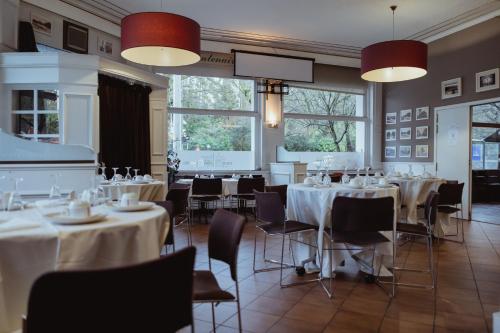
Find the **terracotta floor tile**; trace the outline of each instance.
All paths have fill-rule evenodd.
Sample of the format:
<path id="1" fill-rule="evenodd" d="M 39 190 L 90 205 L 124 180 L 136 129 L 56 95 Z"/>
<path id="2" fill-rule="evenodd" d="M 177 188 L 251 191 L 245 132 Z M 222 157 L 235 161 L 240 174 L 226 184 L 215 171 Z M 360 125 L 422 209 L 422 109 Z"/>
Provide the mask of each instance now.
<path id="1" fill-rule="evenodd" d="M 426 325 L 430 325 L 432 327 L 434 319 L 434 308 L 432 307 L 427 309 L 409 305 L 399 304 L 395 302 L 391 302 L 384 317 L 394 320 L 399 320 L 409 322 L 417 323 Z"/>
<path id="2" fill-rule="evenodd" d="M 274 333 L 318 333 L 323 331 L 324 325 L 318 324 L 312 324 L 314 323 L 288 318 L 282 318 L 267 332 Z"/>
<path id="3" fill-rule="evenodd" d="M 246 307 L 246 309 L 271 314 L 273 315 L 282 316 L 294 306 L 296 302 L 290 301 L 277 299 L 264 296 L 260 296 Z"/>
<path id="4" fill-rule="evenodd" d="M 483 309 L 479 301 L 475 302 L 464 300 L 454 299 L 450 299 L 438 297 L 436 303 L 437 311 L 441 312 L 445 312 L 459 314 L 463 314 L 477 316 L 483 316 Z"/>
<path id="5" fill-rule="evenodd" d="M 374 316 L 348 311 L 343 310 L 339 310 L 334 317 L 330 322 L 324 332 L 351 332 L 355 333 L 357 332 L 364 333 L 377 332 L 383 317 L 378 316 Z"/>
<path id="6" fill-rule="evenodd" d="M 323 307 L 301 302 L 299 302 L 291 309 L 285 314 L 285 318 L 295 319 L 300 320 L 314 324 L 321 325 L 325 326 L 332 318 L 337 310 L 337 307 Z"/>
<path id="7" fill-rule="evenodd" d="M 242 320 L 242 326 L 244 330 L 256 333 L 265 332 L 271 328 L 280 318 L 279 316 L 272 315 L 254 311 L 246 309 L 243 309 L 241 314 Z M 236 315 L 235 315 L 222 324 L 224 326 L 234 328 L 238 328 L 238 320 Z"/>
<path id="8" fill-rule="evenodd" d="M 381 328 L 379 332 L 382 333 L 394 333 L 398 332 L 405 333 L 433 333 L 433 325 L 427 325 L 418 323 L 399 320 L 390 319 L 386 317 L 383 321 Z"/>
<path id="9" fill-rule="evenodd" d="M 344 303 L 342 304 L 341 309 L 348 311 L 377 316 L 383 316 L 386 310 L 388 302 L 379 301 L 373 300 L 369 300 L 353 296 L 346 299 Z"/>
<path id="10" fill-rule="evenodd" d="M 455 330 L 460 330 L 466 332 L 475 332 L 479 333 L 483 332 L 487 332 L 486 324 L 484 318 L 480 317 L 469 316 L 462 314 L 455 314 L 443 312 L 436 312 L 435 325 L 443 328 L 447 328 Z"/>

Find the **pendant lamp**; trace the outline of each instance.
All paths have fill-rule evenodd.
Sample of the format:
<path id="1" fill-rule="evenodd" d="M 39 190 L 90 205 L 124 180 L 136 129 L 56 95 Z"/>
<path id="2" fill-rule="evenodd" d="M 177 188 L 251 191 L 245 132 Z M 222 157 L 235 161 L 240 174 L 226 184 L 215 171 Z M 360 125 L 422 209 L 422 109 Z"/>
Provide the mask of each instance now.
<path id="1" fill-rule="evenodd" d="M 427 44 L 419 41 L 407 40 L 394 40 L 394 12 L 398 6 L 391 6 L 393 17 L 393 40 L 373 44 L 363 49 L 361 56 L 361 77 L 365 80 L 375 82 L 395 82 L 415 79 L 427 75 Z"/>
<path id="2" fill-rule="evenodd" d="M 200 60 L 200 27 L 197 22 L 189 18 L 175 14 L 163 12 L 141 12 L 126 16 L 121 22 L 121 56 L 126 59 L 133 62 L 146 65 L 163 66 L 180 66 L 193 64 Z"/>

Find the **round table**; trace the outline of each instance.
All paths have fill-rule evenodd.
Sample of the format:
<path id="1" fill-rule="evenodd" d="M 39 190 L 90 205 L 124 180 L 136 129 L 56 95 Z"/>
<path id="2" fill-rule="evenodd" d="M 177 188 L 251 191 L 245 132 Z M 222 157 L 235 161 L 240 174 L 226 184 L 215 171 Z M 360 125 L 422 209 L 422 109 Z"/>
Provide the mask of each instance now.
<path id="1" fill-rule="evenodd" d="M 394 198 L 394 208 L 395 210 L 394 223 L 396 223 L 397 210 L 398 204 L 398 188 L 395 186 L 382 188 L 371 186 L 361 189 L 354 189 L 341 184 L 333 184 L 330 186 L 308 186 L 304 184 L 293 184 L 288 186 L 287 195 L 287 218 L 291 220 L 295 220 L 320 226 L 318 233 L 314 232 L 305 232 L 298 235 L 298 240 L 310 244 L 317 244 L 321 249 L 326 238 L 322 237 L 324 228 L 331 225 L 331 212 L 334 199 L 338 196 L 342 196 L 366 198 L 377 198 L 390 196 Z M 366 263 L 371 261 L 371 253 L 366 253 L 363 251 L 333 251 L 333 268 L 330 267 L 330 251 L 325 251 L 325 257 L 323 261 L 323 274 L 328 277 L 336 266 L 349 257 L 355 255 L 354 257 L 360 265 L 363 270 L 371 270 L 371 267 L 367 267 Z M 380 267 L 380 275 L 390 275 L 390 272 L 384 266 L 380 265 L 383 256 L 390 256 L 390 261 L 392 261 L 392 243 L 382 243 L 376 246 L 377 259 L 374 264 L 376 268 Z M 298 262 L 306 262 L 314 256 L 315 250 L 298 242 L 293 242 L 293 249 L 295 257 L 298 258 Z M 392 240 L 392 232 L 385 232 L 386 237 Z M 338 248 L 344 245 L 338 244 Z"/>
<path id="2" fill-rule="evenodd" d="M 118 200 L 121 196 L 121 194 L 133 192 L 138 194 L 140 201 L 164 201 L 166 197 L 166 189 L 165 182 L 161 181 L 156 181 L 146 184 L 136 184 L 132 182 L 121 182 L 117 184 L 105 184 L 101 185 L 105 192 L 106 196 L 111 198 L 113 200 Z"/>
<path id="3" fill-rule="evenodd" d="M 109 268 L 135 264 L 158 258 L 169 227 L 169 217 L 165 210 L 158 205 L 147 211 L 128 213 L 114 212 L 103 206 L 93 208 L 93 212 L 107 213 L 106 220 L 97 223 L 77 225 L 56 225 L 45 221 L 34 208 L 16 212 L 0 212 L 0 221 L 8 221 L 0 224 L 0 333 L 9 332 L 19 329 L 22 323 L 21 316 L 25 313 L 30 289 L 33 283 L 41 274 L 55 270 L 83 270 Z M 25 228 L 14 230 L 4 228 L 9 224 Z"/>
<path id="4" fill-rule="evenodd" d="M 237 194 L 237 189 L 238 179 L 230 178 L 222 178 L 222 193 L 225 197 L 226 196 Z M 193 181 L 193 179 L 179 179 L 176 183 L 187 184 L 192 185 Z M 190 194 L 191 196 L 191 192 L 190 190 Z"/>

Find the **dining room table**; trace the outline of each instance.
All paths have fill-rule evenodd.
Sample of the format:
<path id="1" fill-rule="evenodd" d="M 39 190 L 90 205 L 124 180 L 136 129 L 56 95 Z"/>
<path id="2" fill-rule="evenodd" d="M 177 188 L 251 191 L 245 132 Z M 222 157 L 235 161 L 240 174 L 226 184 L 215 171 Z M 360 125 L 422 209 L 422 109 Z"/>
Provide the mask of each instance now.
<path id="1" fill-rule="evenodd" d="M 394 198 L 394 224 L 397 224 L 399 187 L 390 184 L 384 186 L 374 185 L 353 187 L 348 184 L 333 183 L 328 185 L 296 184 L 289 184 L 287 192 L 287 219 L 308 223 L 318 226 L 318 231 L 303 232 L 293 237 L 300 242 L 292 242 L 292 249 L 295 260 L 308 270 L 313 271 L 319 269 L 319 260 L 313 248 L 302 243 L 311 244 L 322 249 L 323 245 L 331 241 L 324 233 L 325 228 L 331 226 L 331 215 L 333 202 L 336 197 L 343 196 L 361 198 L 373 198 L 390 197 Z M 334 273 L 335 268 L 349 258 L 353 258 L 358 264 L 361 270 L 373 274 L 372 267 L 376 268 L 375 275 L 388 276 L 392 274 L 387 268 L 392 266 L 393 242 L 393 231 L 388 232 L 381 232 L 392 241 L 378 244 L 375 248 L 376 256 L 372 263 L 372 250 L 367 249 L 338 251 L 323 251 L 323 276 L 327 277 Z M 346 248 L 345 244 L 334 244 L 339 248 Z"/>
<path id="2" fill-rule="evenodd" d="M 27 303 L 31 286 L 38 277 L 45 273 L 57 270 L 92 270 L 132 265 L 159 258 L 162 247 L 170 224 L 169 217 L 164 208 L 154 205 L 146 210 L 134 212 L 116 212 L 108 205 L 92 206 L 92 213 L 105 215 L 103 219 L 94 223 L 63 225 L 50 222 L 45 216 L 47 211 L 33 205 L 25 209 L 11 212 L 0 212 L 0 333 L 14 332 L 22 327 L 22 316 L 26 313 Z M 50 210 L 64 210 L 65 206 L 51 207 Z"/>
<path id="3" fill-rule="evenodd" d="M 147 181 L 137 182 L 133 181 L 127 181 L 113 182 L 109 181 L 100 185 L 104 191 L 106 196 L 112 200 L 119 200 L 123 193 L 136 193 L 141 201 L 164 201 L 166 197 L 167 189 L 166 183 L 163 181 L 154 180 L 152 181 Z"/>

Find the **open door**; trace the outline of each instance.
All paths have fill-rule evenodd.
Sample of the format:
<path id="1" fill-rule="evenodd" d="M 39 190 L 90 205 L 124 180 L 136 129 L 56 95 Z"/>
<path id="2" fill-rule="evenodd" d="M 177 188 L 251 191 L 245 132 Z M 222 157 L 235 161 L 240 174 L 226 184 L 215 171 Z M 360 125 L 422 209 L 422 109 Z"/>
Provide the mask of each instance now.
<path id="1" fill-rule="evenodd" d="M 449 180 L 457 180 L 464 183 L 463 204 L 463 212 L 464 218 L 470 219 L 470 142 L 470 106 L 452 106 L 450 107 L 435 108 L 435 113 L 436 147 L 435 152 L 436 170 L 437 176 Z"/>

